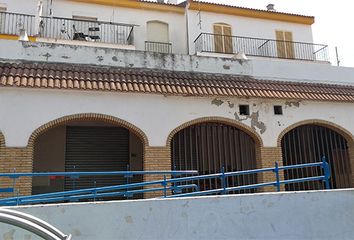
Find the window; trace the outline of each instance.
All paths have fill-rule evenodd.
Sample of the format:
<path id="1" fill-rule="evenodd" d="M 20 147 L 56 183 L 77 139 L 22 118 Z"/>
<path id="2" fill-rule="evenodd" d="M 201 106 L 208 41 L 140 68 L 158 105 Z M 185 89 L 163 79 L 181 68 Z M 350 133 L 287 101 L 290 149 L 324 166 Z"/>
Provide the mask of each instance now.
<path id="1" fill-rule="evenodd" d="M 171 53 L 172 51 L 172 46 L 169 42 L 169 25 L 166 23 L 159 21 L 151 21 L 147 22 L 147 40 L 145 43 L 145 50 L 147 51 L 163 53 Z"/>
<path id="2" fill-rule="evenodd" d="M 277 115 L 283 115 L 283 111 L 282 106 L 278 105 L 275 105 L 274 108 L 274 114 Z"/>
<path id="3" fill-rule="evenodd" d="M 293 37 L 292 32 L 284 31 L 276 31 L 277 49 L 278 57 L 283 58 L 287 58 L 291 59 L 295 58 L 294 53 Z"/>
<path id="4" fill-rule="evenodd" d="M 165 43 L 169 43 L 169 25 L 166 23 L 159 21 L 151 21 L 147 22 L 147 41 Z"/>
<path id="5" fill-rule="evenodd" d="M 249 105 L 239 105 L 239 113 L 240 115 L 249 116 L 250 111 L 249 110 Z"/>
<path id="6" fill-rule="evenodd" d="M 214 35 L 214 42 L 215 52 L 220 53 L 233 53 L 233 52 L 232 31 L 231 26 L 227 24 L 222 23 L 218 23 L 213 25 Z"/>

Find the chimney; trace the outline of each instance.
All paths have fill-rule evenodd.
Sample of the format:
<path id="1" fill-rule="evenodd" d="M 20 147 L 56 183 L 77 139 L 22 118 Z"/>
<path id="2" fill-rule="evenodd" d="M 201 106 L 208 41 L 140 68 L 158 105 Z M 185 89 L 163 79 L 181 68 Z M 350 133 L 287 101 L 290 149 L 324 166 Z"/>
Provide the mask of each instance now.
<path id="1" fill-rule="evenodd" d="M 178 0 L 168 0 L 167 2 L 168 4 L 172 4 L 177 5 Z"/>
<path id="2" fill-rule="evenodd" d="M 165 0 L 157 0 L 157 3 L 162 3 L 163 5 L 164 1 Z"/>
<path id="3" fill-rule="evenodd" d="M 267 7 L 267 11 L 276 11 L 274 7 L 276 5 L 272 4 L 268 4 Z"/>

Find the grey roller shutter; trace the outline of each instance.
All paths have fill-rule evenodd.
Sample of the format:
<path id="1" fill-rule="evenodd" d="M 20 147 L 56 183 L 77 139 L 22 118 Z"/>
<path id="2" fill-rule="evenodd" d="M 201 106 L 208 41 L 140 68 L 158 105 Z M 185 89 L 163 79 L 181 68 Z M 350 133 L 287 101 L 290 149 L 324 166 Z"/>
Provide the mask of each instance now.
<path id="1" fill-rule="evenodd" d="M 118 127 L 76 127 L 67 126 L 66 147 L 65 171 L 69 172 L 76 171 L 126 171 L 129 161 L 129 130 Z M 75 180 L 68 178 L 65 181 L 65 190 L 79 189 L 88 188 L 96 186 L 99 187 L 104 186 L 117 185 L 126 183 L 126 179 L 122 176 L 89 176 L 87 177 L 81 177 Z"/>

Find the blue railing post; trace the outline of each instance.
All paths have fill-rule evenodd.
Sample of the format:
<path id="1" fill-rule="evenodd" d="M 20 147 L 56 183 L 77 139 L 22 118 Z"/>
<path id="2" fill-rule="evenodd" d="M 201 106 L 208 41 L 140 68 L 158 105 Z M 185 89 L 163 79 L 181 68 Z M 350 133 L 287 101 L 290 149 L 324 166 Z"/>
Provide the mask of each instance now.
<path id="1" fill-rule="evenodd" d="M 173 182 L 172 185 L 172 190 L 173 194 L 178 193 L 177 191 L 176 193 L 177 187 L 177 183 Z M 175 174 L 171 174 L 171 178 L 174 179 L 175 178 Z M 176 171 L 176 165 L 173 166 L 173 171 Z"/>
<path id="2" fill-rule="evenodd" d="M 226 194 L 226 184 L 225 171 L 224 167 L 222 167 L 221 172 L 222 173 L 221 178 L 221 185 L 223 189 L 224 190 L 220 193 L 222 194 Z"/>
<path id="3" fill-rule="evenodd" d="M 16 184 L 16 178 L 17 180 L 16 176 L 14 179 L 13 177 L 13 195 L 15 198 L 16 194 L 15 190 Z M 14 168 L 13 171 L 13 173 L 16 173 L 16 168 Z"/>
<path id="4" fill-rule="evenodd" d="M 275 162 L 275 166 L 274 171 L 276 179 L 276 188 L 279 193 L 280 191 L 280 184 L 279 173 L 279 169 L 278 162 Z"/>
<path id="5" fill-rule="evenodd" d="M 73 181 L 72 185 L 73 183 L 73 190 L 75 190 L 76 186 L 76 180 L 75 179 L 77 178 L 72 176 Z M 76 167 L 76 166 L 73 166 L 74 170 L 75 173 L 76 169 L 75 171 Z"/>
<path id="6" fill-rule="evenodd" d="M 330 173 L 329 164 L 327 163 L 326 158 L 324 155 L 322 158 L 322 165 L 324 172 L 324 177 L 325 187 L 326 189 L 330 189 L 330 181 L 329 183 Z"/>
<path id="7" fill-rule="evenodd" d="M 96 193 L 97 193 L 96 189 L 94 191 L 94 196 L 93 200 L 95 203 L 96 199 Z M 94 181 L 94 187 L 95 189 L 96 187 L 96 181 Z"/>
<path id="8" fill-rule="evenodd" d="M 164 198 L 168 197 L 167 196 L 167 187 L 166 189 L 167 185 L 166 180 L 166 175 L 164 175 L 163 188 L 164 186 Z"/>

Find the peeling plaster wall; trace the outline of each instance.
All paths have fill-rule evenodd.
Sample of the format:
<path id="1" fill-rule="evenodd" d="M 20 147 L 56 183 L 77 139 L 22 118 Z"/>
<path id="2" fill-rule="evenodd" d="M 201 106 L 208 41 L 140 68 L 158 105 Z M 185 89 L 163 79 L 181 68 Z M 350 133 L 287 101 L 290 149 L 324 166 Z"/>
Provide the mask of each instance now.
<path id="1" fill-rule="evenodd" d="M 90 240 L 103 239 L 107 240 L 120 239 L 175 240 L 254 239 L 290 240 L 301 239 L 352 239 L 354 234 L 354 190 L 333 190 L 327 191 L 297 192 L 243 195 L 212 196 L 209 197 L 149 200 L 91 203 L 62 204 L 42 206 L 17 207 L 13 209 L 32 214 L 48 222 L 67 234 L 71 233 L 74 240 Z M 14 239 L 24 239 L 24 233 L 5 226 L 0 223 L 0 238 L 6 234 L 14 236 Z"/>
<path id="2" fill-rule="evenodd" d="M 40 43 L 24 42 L 0 39 L 0 44 L 2 51 L 0 51 L 0 59 L 7 61 L 11 60 L 15 61 L 19 60 L 84 64 L 102 65 L 119 67 L 136 68 L 149 68 L 178 71 L 192 71 L 211 73 L 251 75 L 258 78 L 275 80 L 288 81 L 345 84 L 354 84 L 354 68 L 337 67 L 322 63 L 314 62 L 307 62 L 265 58 L 261 59 L 241 60 L 230 58 L 221 58 L 191 55 L 173 54 L 163 54 L 140 51 L 88 46 L 71 45 L 67 45 L 55 43 Z"/>
<path id="3" fill-rule="evenodd" d="M 227 59 L 208 57 L 200 57 L 188 55 L 172 54 L 166 54 L 138 51 L 106 48 L 71 45 L 67 45 L 52 43 L 40 43 L 24 42 L 8 40 L 0 40 L 1 49 L 6 49 L 6 51 L 0 51 L 0 59 L 11 60 L 16 61 L 16 60 L 39 61 L 84 64 L 101 65 L 132 68 L 149 68 L 180 71 L 214 72 L 218 73 L 243 74 L 248 75 L 252 72 L 248 61 L 239 61 L 232 59 Z M 226 65 L 230 67 L 225 68 Z"/>
<path id="4" fill-rule="evenodd" d="M 303 101 L 299 102 L 263 100 L 228 98 L 175 97 L 149 94 L 134 94 L 91 91 L 30 89 L 8 88 L 0 88 L 0 102 L 9 104 L 2 104 L 0 111 L 0 131 L 4 134 L 7 147 L 21 147 L 26 146 L 29 138 L 34 130 L 50 121 L 69 115 L 81 113 L 97 113 L 109 115 L 128 121 L 144 131 L 148 138 L 151 146 L 165 146 L 167 138 L 171 131 L 186 122 L 200 118 L 213 116 L 233 119 L 254 129 L 262 138 L 264 145 L 268 147 L 273 147 L 277 145 L 277 138 L 282 131 L 289 126 L 298 122 L 311 119 L 319 119 L 331 122 L 340 126 L 354 134 L 354 126 L 352 122 L 354 115 L 352 103 L 340 103 L 314 102 Z M 250 116 L 239 116 L 239 104 L 250 104 Z M 282 105 L 284 115 L 273 115 L 273 105 Z"/>

